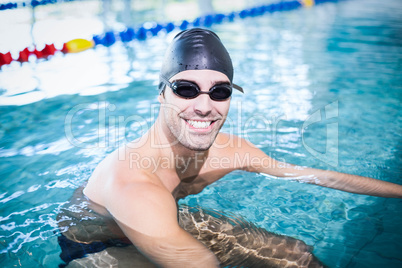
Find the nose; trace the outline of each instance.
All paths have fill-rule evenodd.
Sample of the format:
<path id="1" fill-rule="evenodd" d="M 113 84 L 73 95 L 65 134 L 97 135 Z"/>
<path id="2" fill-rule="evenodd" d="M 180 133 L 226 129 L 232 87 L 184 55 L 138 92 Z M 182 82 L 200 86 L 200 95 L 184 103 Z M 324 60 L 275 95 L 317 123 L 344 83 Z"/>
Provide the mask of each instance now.
<path id="1" fill-rule="evenodd" d="M 207 116 L 211 113 L 213 105 L 213 100 L 210 98 L 208 94 L 201 94 L 193 100 L 193 104 L 194 112 L 198 115 L 203 116 Z"/>

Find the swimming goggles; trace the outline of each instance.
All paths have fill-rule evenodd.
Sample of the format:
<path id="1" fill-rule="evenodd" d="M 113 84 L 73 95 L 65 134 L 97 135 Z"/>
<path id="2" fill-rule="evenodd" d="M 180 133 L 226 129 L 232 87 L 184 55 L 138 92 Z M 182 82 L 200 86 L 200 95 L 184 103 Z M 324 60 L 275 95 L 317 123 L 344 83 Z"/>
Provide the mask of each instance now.
<path id="1" fill-rule="evenodd" d="M 188 99 L 192 99 L 197 97 L 201 94 L 208 94 L 211 99 L 215 101 L 222 101 L 226 100 L 231 97 L 232 91 L 232 87 L 233 87 L 243 92 L 242 88 L 236 85 L 232 85 L 228 83 L 219 84 L 215 85 L 207 92 L 201 91 L 196 83 L 190 81 L 184 80 L 179 80 L 171 82 L 162 76 L 160 78 L 162 83 L 171 88 L 174 93 L 178 96 L 182 98 Z"/>

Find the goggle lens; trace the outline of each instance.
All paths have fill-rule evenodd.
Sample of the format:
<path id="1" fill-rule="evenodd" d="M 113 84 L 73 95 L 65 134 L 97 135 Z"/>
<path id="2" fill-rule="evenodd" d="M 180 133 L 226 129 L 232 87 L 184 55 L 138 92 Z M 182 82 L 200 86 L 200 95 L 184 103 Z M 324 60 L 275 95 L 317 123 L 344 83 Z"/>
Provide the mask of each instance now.
<path id="1" fill-rule="evenodd" d="M 222 101 L 226 100 L 231 97 L 232 91 L 232 87 L 228 84 L 219 84 L 212 87 L 208 92 L 204 92 L 200 91 L 198 85 L 192 82 L 188 81 L 179 80 L 171 83 L 171 87 L 174 93 L 178 96 L 183 98 L 190 99 L 195 98 L 201 94 L 208 94 L 212 100 L 218 101 Z"/>

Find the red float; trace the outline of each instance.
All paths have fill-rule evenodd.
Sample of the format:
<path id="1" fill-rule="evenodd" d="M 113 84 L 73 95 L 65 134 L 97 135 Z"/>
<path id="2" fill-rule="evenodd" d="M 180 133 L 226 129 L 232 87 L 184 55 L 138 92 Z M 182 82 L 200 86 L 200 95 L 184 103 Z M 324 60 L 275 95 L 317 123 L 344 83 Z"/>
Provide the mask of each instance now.
<path id="1" fill-rule="evenodd" d="M 23 51 L 19 52 L 19 58 L 16 60 L 22 63 L 23 62 L 27 62 L 29 58 L 29 57 L 32 53 L 30 52 L 28 48 L 25 48 Z"/>
<path id="2" fill-rule="evenodd" d="M 42 55 L 47 58 L 47 57 L 55 54 L 56 50 L 55 46 L 53 45 L 55 44 L 48 45 L 46 44 L 44 49 L 42 51 Z"/>
<path id="3" fill-rule="evenodd" d="M 7 64 L 10 64 L 12 60 L 13 60 L 10 52 L 4 54 L 2 53 L 0 53 L 0 67 Z"/>

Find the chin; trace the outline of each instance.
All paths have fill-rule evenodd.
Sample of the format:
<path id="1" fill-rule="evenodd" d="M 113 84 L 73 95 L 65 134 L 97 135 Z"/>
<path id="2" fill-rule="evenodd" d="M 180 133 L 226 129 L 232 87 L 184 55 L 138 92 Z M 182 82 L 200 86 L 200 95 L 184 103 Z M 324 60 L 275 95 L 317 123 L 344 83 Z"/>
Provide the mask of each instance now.
<path id="1" fill-rule="evenodd" d="M 195 146 L 191 148 L 188 148 L 194 151 L 199 151 L 197 152 L 206 151 L 211 147 L 211 145 L 207 146 L 207 147 L 205 145 L 196 147 Z"/>
<path id="2" fill-rule="evenodd" d="M 215 138 L 212 139 L 211 137 L 204 137 L 202 138 L 190 138 L 180 141 L 181 144 L 188 149 L 196 151 L 205 151 L 209 149 L 212 145 L 214 141 Z"/>
<path id="3" fill-rule="evenodd" d="M 184 142 L 186 143 L 180 143 L 186 148 L 195 151 L 205 151 L 209 149 L 212 145 L 212 143 L 204 143 L 200 144 L 194 143 L 190 143 Z"/>

